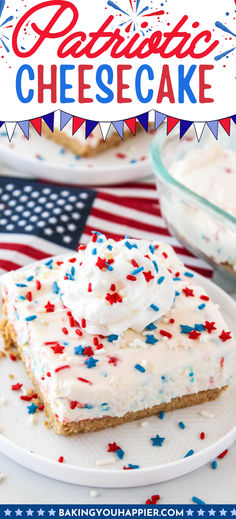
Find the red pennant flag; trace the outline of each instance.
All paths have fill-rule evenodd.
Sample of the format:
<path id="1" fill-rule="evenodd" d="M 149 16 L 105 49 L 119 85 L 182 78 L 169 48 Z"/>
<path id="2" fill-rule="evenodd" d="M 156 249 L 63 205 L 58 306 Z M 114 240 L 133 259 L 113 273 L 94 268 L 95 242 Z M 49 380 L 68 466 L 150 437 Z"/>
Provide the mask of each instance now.
<path id="1" fill-rule="evenodd" d="M 169 135 L 169 134 L 174 128 L 178 123 L 179 121 L 180 120 L 173 117 L 168 117 L 167 120 L 167 135 Z"/>
<path id="2" fill-rule="evenodd" d="M 221 125 L 229 136 L 230 134 L 230 126 L 231 120 L 229 116 L 228 118 L 226 118 L 219 120 L 219 121 Z"/>
<path id="3" fill-rule="evenodd" d="M 125 120 L 125 122 L 133 134 L 134 136 L 136 133 L 136 117 L 132 118 Z"/>
<path id="4" fill-rule="evenodd" d="M 30 121 L 33 126 L 39 135 L 41 136 L 42 130 L 42 118 L 40 117 L 41 118 L 37 118 Z"/>
<path id="5" fill-rule="evenodd" d="M 86 120 L 78 117 L 73 117 L 73 119 L 72 134 L 74 135 L 82 125 L 85 121 Z"/>

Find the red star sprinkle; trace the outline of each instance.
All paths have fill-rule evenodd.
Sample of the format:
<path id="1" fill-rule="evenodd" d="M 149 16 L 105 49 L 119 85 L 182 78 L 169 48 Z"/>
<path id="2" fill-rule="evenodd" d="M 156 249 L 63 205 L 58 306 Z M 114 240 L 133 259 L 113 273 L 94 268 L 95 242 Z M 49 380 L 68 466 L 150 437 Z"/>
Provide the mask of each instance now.
<path id="1" fill-rule="evenodd" d="M 101 270 L 105 269 L 103 268 L 107 269 L 106 260 L 107 259 L 103 259 L 99 257 L 98 257 L 96 265 Z"/>
<path id="2" fill-rule="evenodd" d="M 113 443 L 108 443 L 108 448 L 107 452 L 115 452 L 121 449 L 120 448 L 115 442 Z"/>
<path id="3" fill-rule="evenodd" d="M 205 321 L 205 322 L 204 326 L 208 333 L 211 334 L 212 331 L 218 329 L 215 326 L 216 323 L 215 322 L 211 322 Z"/>
<path id="4" fill-rule="evenodd" d="M 224 329 L 219 337 L 222 341 L 222 342 L 226 342 L 227 340 L 232 339 L 231 333 L 230 331 L 228 332 L 227 333 Z"/>
<path id="5" fill-rule="evenodd" d="M 201 335 L 201 333 L 196 331 L 197 330 L 192 330 L 188 335 L 189 338 L 193 340 L 197 340 Z"/>
<path id="6" fill-rule="evenodd" d="M 143 274 L 145 278 L 147 283 L 149 283 L 153 278 L 154 280 L 154 277 L 151 272 L 152 271 L 147 271 L 149 272 L 142 272 L 142 274 Z"/>
<path id="7" fill-rule="evenodd" d="M 85 347 L 84 350 L 84 355 L 89 357 L 93 356 L 94 353 L 91 347 L 89 346 L 90 347 Z"/>
<path id="8" fill-rule="evenodd" d="M 13 391 L 20 390 L 23 384 L 18 383 L 16 384 L 11 386 L 11 388 Z"/>
<path id="9" fill-rule="evenodd" d="M 194 297 L 193 289 L 191 289 L 187 287 L 183 289 L 182 290 L 182 291 L 186 297 Z"/>
<path id="10" fill-rule="evenodd" d="M 56 354 L 63 354 L 65 347 L 58 344 L 59 345 L 53 346 L 51 348 L 54 352 Z"/>
<path id="11" fill-rule="evenodd" d="M 55 308 L 55 305 L 50 303 L 50 301 L 48 301 L 48 303 L 43 307 L 45 308 L 47 313 L 54 312 Z"/>

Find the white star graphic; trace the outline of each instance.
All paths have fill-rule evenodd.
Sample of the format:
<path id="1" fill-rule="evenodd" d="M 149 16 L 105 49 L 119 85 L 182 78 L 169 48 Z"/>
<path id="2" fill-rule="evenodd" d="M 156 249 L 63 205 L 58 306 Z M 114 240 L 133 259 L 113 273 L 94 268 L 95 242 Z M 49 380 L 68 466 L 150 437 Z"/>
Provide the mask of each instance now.
<path id="1" fill-rule="evenodd" d="M 55 516 L 56 511 L 53 509 L 52 509 L 48 511 L 50 517 L 51 516 Z"/>
<path id="2" fill-rule="evenodd" d="M 221 509 L 220 512 L 220 516 L 224 516 L 225 518 L 227 511 L 225 509 Z"/>
<path id="3" fill-rule="evenodd" d="M 26 513 L 28 517 L 31 516 L 32 517 L 34 512 L 33 511 L 32 509 L 28 509 L 26 512 Z"/>
<path id="4" fill-rule="evenodd" d="M 203 509 L 199 509 L 198 512 L 198 516 L 204 516 L 205 511 Z"/>
<path id="5" fill-rule="evenodd" d="M 234 508 L 231 512 L 231 516 L 236 516 L 236 509 Z"/>
<path id="6" fill-rule="evenodd" d="M 192 518 L 193 514 L 193 510 L 191 509 L 189 509 L 186 511 L 187 515 L 187 516 L 191 516 Z"/>
<path id="7" fill-rule="evenodd" d="M 7 509 L 4 511 L 5 516 L 10 516 L 11 514 L 11 510 Z"/>
<path id="8" fill-rule="evenodd" d="M 15 512 L 16 516 L 22 516 L 22 510 L 21 510 L 18 508 Z"/>
<path id="9" fill-rule="evenodd" d="M 208 511 L 209 515 L 210 516 L 215 516 L 216 511 L 212 508 Z"/>
<path id="10" fill-rule="evenodd" d="M 40 509 L 37 511 L 38 515 L 39 516 L 44 516 L 44 510 Z"/>

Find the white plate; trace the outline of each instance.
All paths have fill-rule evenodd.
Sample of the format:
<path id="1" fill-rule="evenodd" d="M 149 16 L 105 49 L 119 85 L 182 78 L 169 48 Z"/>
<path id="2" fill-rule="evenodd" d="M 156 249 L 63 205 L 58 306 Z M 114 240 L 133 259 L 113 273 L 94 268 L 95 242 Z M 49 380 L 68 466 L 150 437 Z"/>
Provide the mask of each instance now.
<path id="1" fill-rule="evenodd" d="M 27 412 L 27 402 L 22 402 L 19 398 L 19 392 L 10 390 L 11 384 L 21 382 L 27 387 L 32 387 L 20 361 L 15 363 L 8 359 L 1 360 L 0 399 L 6 397 L 6 403 L 0 406 L 0 427 L 4 430 L 0 437 L 0 451 L 24 466 L 49 477 L 71 483 L 101 487 L 135 487 L 162 482 L 188 473 L 212 460 L 233 443 L 236 438 L 236 381 L 218 400 L 194 407 L 167 413 L 162 421 L 157 415 L 147 419 L 147 427 L 141 427 L 142 420 L 99 432 L 76 436 L 72 438 L 58 436 L 51 430 L 46 429 L 43 423 L 45 419 L 43 413 L 37 414 L 37 425 L 30 424 Z M 236 303 L 213 283 L 197 275 L 200 282 L 206 289 L 215 302 L 219 304 L 231 330 L 236 333 L 235 322 Z M 96 461 L 102 459 L 111 459 L 113 454 L 107 452 L 107 444 L 115 442 L 126 452 L 123 459 L 105 467 L 96 467 Z M 158 434 L 167 439 L 161 448 L 151 446 L 150 438 Z M 214 414 L 214 419 L 201 416 L 202 409 Z M 141 466 L 136 470 L 123 470 L 129 463 Z M 183 458 L 191 448 L 196 453 L 188 458 Z M 183 430 L 177 424 L 182 420 L 187 427 Z M 200 439 L 200 432 L 205 432 L 206 436 L 205 440 Z M 61 465 L 57 460 L 62 455 L 65 461 Z M 14 373 L 14 381 L 8 377 L 10 373 Z"/>
<path id="2" fill-rule="evenodd" d="M 52 141 L 40 136 L 33 130 L 31 130 L 29 142 L 17 126 L 12 142 L 8 143 L 8 138 L 6 133 L 2 128 L 0 131 L 0 162 L 5 166 L 29 176 L 60 182 L 66 182 L 67 184 L 86 185 L 97 185 L 121 183 L 146 177 L 152 173 L 151 166 L 148 159 L 148 153 L 152 135 L 142 131 L 136 135 L 136 137 L 126 141 L 117 147 L 112 148 L 94 157 L 88 158 L 79 158 Z"/>

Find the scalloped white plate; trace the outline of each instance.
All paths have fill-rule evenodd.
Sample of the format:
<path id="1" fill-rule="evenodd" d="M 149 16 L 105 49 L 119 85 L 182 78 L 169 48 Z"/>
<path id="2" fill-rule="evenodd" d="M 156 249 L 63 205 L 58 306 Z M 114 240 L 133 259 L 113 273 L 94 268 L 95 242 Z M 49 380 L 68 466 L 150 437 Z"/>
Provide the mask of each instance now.
<path id="1" fill-rule="evenodd" d="M 13 140 L 9 144 L 7 134 L 2 127 L 0 130 L 0 161 L 2 165 L 14 171 L 22 173 L 27 176 L 60 182 L 65 182 L 65 178 L 67 184 L 82 185 L 110 185 L 144 178 L 152 174 L 151 166 L 148 159 L 148 154 L 152 135 L 142 131 L 136 135 L 136 137 L 126 141 L 117 147 L 112 148 L 94 157 L 88 158 L 79 158 L 66 149 L 43 136 L 41 137 L 32 129 L 29 142 L 24 136 L 21 130 L 17 127 L 15 131 Z"/>
<path id="2" fill-rule="evenodd" d="M 162 421 L 157 415 L 145 420 L 146 427 L 141 426 L 142 420 L 100 432 L 74 436 L 73 438 L 57 436 L 52 430 L 48 430 L 44 425 L 44 413 L 36 414 L 36 424 L 31 424 L 27 409 L 27 404 L 19 399 L 20 392 L 10 390 L 12 383 L 22 382 L 26 388 L 32 386 L 21 362 L 15 363 L 8 359 L 1 359 L 0 396 L 0 426 L 4 432 L 0 436 L 0 450 L 12 459 L 24 466 L 46 476 L 70 483 L 100 487 L 135 487 L 162 482 L 188 473 L 212 460 L 233 443 L 236 438 L 236 381 L 218 400 L 195 407 L 167 413 Z M 231 330 L 236 333 L 235 321 L 236 303 L 225 293 L 210 281 L 198 276 L 200 282 L 206 289 L 215 302 L 219 304 Z M 100 459 L 112 460 L 115 455 L 107 452 L 107 444 L 115 442 L 126 452 L 122 461 L 115 456 L 115 463 L 100 467 L 95 464 Z M 166 438 L 161 448 L 152 446 L 149 439 L 157 434 Z M 141 466 L 139 470 L 123 470 L 129 463 Z M 212 418 L 201 416 L 203 410 L 213 414 Z M 185 455 L 191 448 L 195 454 L 185 459 Z M 180 429 L 178 424 L 182 420 L 186 426 L 184 430 Z M 57 460 L 60 456 L 64 456 L 64 463 L 60 464 Z M 200 439 L 200 432 L 205 432 L 206 436 L 204 440 Z M 14 374 L 14 380 L 10 379 L 8 374 Z"/>

